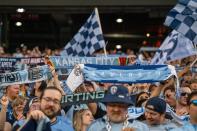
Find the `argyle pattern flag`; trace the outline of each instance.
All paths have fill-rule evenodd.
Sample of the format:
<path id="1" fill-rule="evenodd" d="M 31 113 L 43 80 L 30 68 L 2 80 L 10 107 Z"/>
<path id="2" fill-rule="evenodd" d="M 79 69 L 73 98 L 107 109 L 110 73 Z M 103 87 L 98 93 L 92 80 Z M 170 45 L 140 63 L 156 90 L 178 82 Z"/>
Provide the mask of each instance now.
<path id="1" fill-rule="evenodd" d="M 97 9 L 95 9 L 83 26 L 80 28 L 78 32 L 69 43 L 65 46 L 63 51 L 60 54 L 63 56 L 88 56 L 92 55 L 95 51 L 99 49 L 104 48 L 105 44 L 105 43 L 101 27 L 99 18 Z"/>
<path id="2" fill-rule="evenodd" d="M 194 44 L 197 44 L 197 0 L 179 0 L 179 1 L 173 9 L 172 8 L 168 14 L 164 23 L 164 25 L 168 26 L 173 29 L 181 33 L 186 37 L 190 39 Z"/>

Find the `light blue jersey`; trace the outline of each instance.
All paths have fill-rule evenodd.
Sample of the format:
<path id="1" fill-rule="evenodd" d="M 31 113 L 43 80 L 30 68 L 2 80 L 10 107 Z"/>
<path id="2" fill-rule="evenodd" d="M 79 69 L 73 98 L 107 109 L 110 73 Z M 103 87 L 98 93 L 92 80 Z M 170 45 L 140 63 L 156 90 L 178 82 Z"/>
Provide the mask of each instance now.
<path id="1" fill-rule="evenodd" d="M 197 131 L 197 125 L 194 125 L 188 122 L 183 125 L 185 126 L 182 126 L 182 127 L 171 130 L 172 131 Z"/>
<path id="2" fill-rule="evenodd" d="M 106 124 L 106 119 L 107 119 L 105 115 L 103 118 L 100 118 L 96 120 L 96 121 L 91 124 L 87 130 L 88 131 L 107 131 Z M 136 131 L 149 131 L 148 126 L 145 124 L 135 120 L 134 119 L 131 123 L 130 121 L 127 127 L 130 128 L 136 129 L 134 130 Z M 121 131 L 123 127 L 123 123 L 110 123 L 111 127 L 111 131 Z"/>
<path id="3" fill-rule="evenodd" d="M 57 118 L 56 122 L 52 123 L 51 126 L 52 131 L 74 131 L 73 127 L 69 124 L 67 119 L 65 117 L 61 116 L 57 116 Z"/>
<path id="4" fill-rule="evenodd" d="M 171 131 L 173 129 L 178 128 L 177 124 L 176 124 L 170 120 L 166 120 L 164 123 L 157 125 L 148 125 L 145 121 L 145 124 L 147 124 L 150 130 L 151 131 Z"/>

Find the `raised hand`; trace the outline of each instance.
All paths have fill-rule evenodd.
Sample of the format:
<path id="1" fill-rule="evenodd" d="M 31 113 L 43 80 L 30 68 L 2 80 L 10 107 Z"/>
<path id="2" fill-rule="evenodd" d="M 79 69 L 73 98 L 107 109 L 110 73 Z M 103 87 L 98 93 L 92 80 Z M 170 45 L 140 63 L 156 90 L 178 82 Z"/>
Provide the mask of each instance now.
<path id="1" fill-rule="evenodd" d="M 41 111 L 39 110 L 35 110 L 31 112 L 30 117 L 37 121 L 38 120 L 40 120 L 46 117 L 45 114 Z"/>
<path id="2" fill-rule="evenodd" d="M 0 101 L 2 106 L 7 107 L 9 103 L 9 101 L 7 97 L 5 96 L 3 96 Z"/>

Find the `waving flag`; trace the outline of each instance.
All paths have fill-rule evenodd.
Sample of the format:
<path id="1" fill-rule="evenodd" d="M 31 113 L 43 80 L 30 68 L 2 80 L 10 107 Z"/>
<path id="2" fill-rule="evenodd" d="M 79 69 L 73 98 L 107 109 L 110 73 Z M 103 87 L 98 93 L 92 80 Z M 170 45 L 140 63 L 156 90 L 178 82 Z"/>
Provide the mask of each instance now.
<path id="1" fill-rule="evenodd" d="M 164 24 L 181 33 L 186 37 L 190 39 L 190 40 L 194 42 L 194 44 L 197 44 L 197 1 L 195 0 L 179 0 L 179 3 L 169 12 Z"/>
<path id="2" fill-rule="evenodd" d="M 65 46 L 63 51 L 61 53 L 62 56 L 89 56 L 95 52 L 97 50 L 105 47 L 104 37 L 103 36 L 100 23 L 100 19 L 99 18 L 97 9 L 95 9 L 86 22 L 80 29 L 78 32 L 69 43 Z"/>
<path id="3" fill-rule="evenodd" d="M 191 40 L 190 40 L 178 32 L 174 30 L 167 36 L 163 43 L 159 49 L 156 53 L 151 62 L 151 64 L 163 64 L 167 61 L 177 60 L 178 59 L 182 59 L 182 58 L 197 54 L 197 52 Z"/>

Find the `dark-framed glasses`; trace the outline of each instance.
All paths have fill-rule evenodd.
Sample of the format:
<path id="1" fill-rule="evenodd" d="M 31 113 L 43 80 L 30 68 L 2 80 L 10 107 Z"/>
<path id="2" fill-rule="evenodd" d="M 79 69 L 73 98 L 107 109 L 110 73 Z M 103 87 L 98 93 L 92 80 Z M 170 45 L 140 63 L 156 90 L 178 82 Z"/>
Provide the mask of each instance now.
<path id="1" fill-rule="evenodd" d="M 44 97 L 41 99 L 44 99 L 47 103 L 52 102 L 57 105 L 61 104 L 60 103 L 60 100 L 54 99 L 48 97 Z"/>
<path id="2" fill-rule="evenodd" d="M 183 92 L 179 95 L 183 96 L 187 96 L 185 95 L 189 96 L 191 94 L 189 93 Z"/>

